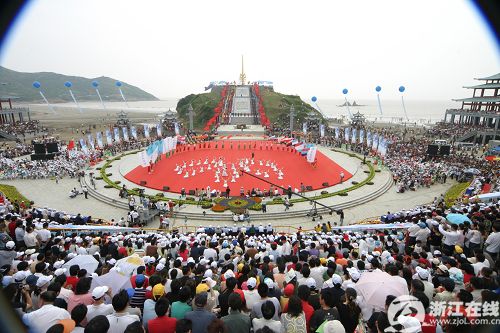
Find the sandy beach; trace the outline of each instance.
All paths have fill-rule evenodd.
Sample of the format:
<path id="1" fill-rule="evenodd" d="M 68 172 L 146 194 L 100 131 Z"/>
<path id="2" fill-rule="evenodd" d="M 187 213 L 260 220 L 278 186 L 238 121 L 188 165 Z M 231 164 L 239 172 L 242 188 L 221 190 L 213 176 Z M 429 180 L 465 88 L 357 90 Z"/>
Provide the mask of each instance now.
<path id="1" fill-rule="evenodd" d="M 43 127 L 47 127 L 50 134 L 63 140 L 67 140 L 77 138 L 81 135 L 82 130 L 89 130 L 93 133 L 104 130 L 111 125 L 115 124 L 118 118 L 117 116 L 122 110 L 127 113 L 128 119 L 134 124 L 157 122 L 162 113 L 168 110 L 168 107 L 159 107 L 153 108 L 134 106 L 135 103 L 147 104 L 149 102 L 134 102 L 130 108 L 124 106 L 120 108 L 120 103 L 113 104 L 104 109 L 96 103 L 88 103 L 81 104 L 82 108 L 82 112 L 75 106 L 68 103 L 53 105 L 55 113 L 50 110 L 46 105 L 40 104 L 32 104 L 26 105 L 31 110 L 31 118 L 40 121 Z"/>

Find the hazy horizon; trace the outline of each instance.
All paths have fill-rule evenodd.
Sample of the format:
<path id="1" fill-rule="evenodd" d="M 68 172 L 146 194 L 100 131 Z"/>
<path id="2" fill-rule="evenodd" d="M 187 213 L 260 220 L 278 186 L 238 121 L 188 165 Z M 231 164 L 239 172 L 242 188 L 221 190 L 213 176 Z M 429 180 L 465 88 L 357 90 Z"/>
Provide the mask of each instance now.
<path id="1" fill-rule="evenodd" d="M 179 98 L 191 93 L 199 93 L 212 81 L 237 81 L 241 66 L 241 55 L 245 55 L 245 72 L 249 81 L 265 80 L 274 82 L 274 89 L 281 93 L 298 95 L 307 102 L 314 95 L 318 100 L 343 99 L 342 89 L 347 88 L 349 100 L 376 100 L 375 86 L 382 86 L 381 99 L 400 100 L 399 86 L 406 86 L 405 100 L 451 101 L 456 98 L 470 97 L 471 92 L 461 87 L 479 83 L 473 79 L 500 73 L 500 60 L 497 42 L 471 1 L 459 0 L 404 2 L 393 0 L 380 1 L 336 1 L 309 3 L 302 1 L 272 1 L 256 0 L 249 4 L 225 0 L 214 2 L 195 0 L 188 2 L 149 1 L 141 4 L 134 1 L 62 0 L 37 0 L 28 4 L 13 25 L 0 50 L 0 65 L 21 72 L 49 72 L 93 78 L 103 76 L 121 80 L 149 92 L 161 99 Z"/>

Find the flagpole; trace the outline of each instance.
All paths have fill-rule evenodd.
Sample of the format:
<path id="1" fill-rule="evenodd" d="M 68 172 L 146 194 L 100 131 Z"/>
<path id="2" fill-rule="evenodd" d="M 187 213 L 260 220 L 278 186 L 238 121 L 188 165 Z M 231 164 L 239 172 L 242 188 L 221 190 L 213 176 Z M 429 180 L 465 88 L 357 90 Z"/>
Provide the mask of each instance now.
<path id="1" fill-rule="evenodd" d="M 383 115 L 381 103 L 380 99 L 380 95 L 379 94 L 382 88 L 379 86 L 378 85 L 375 89 L 377 93 L 378 106 L 380 114 Z"/>
<path id="2" fill-rule="evenodd" d="M 99 91 L 98 89 L 99 83 L 96 81 L 92 81 L 92 86 L 94 87 L 99 98 L 103 107 L 103 109 L 106 109 L 105 105 L 103 101 Z"/>
<path id="3" fill-rule="evenodd" d="M 346 104 L 350 119 L 351 117 L 352 119 L 352 114 L 350 110 L 349 103 L 347 99 L 348 89 L 344 88 L 343 91 L 342 91 L 345 96 L 345 104 Z"/>
<path id="4" fill-rule="evenodd" d="M 116 81 L 115 85 L 117 86 L 121 95 L 121 96 L 125 103 L 128 109 L 129 108 L 130 108 L 128 103 L 121 89 L 122 83 L 123 82 L 117 81 Z"/>
<path id="5" fill-rule="evenodd" d="M 73 84 L 69 81 L 67 81 L 63 84 L 67 87 L 72 98 L 80 112 L 81 114 L 82 112 L 82 110 L 73 93 L 71 89 L 72 85 Z"/>
<path id="6" fill-rule="evenodd" d="M 32 85 L 34 88 L 39 89 L 39 92 L 41 96 L 47 105 L 50 110 L 54 113 L 56 113 L 54 109 L 51 104 L 50 104 L 40 88 L 41 88 L 41 83 L 38 81 L 34 81 Z"/>
<path id="7" fill-rule="evenodd" d="M 401 93 L 401 98 L 403 110 L 407 121 L 409 121 L 409 120 L 405 106 L 403 94 L 405 90 L 405 87 L 400 85 L 399 90 Z"/>

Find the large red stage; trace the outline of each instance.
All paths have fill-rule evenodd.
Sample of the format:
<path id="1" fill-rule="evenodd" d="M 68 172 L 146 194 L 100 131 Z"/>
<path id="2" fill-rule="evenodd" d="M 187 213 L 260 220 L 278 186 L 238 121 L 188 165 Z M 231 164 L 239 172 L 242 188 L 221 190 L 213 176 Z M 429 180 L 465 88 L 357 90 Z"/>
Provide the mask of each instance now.
<path id="1" fill-rule="evenodd" d="M 315 190 L 340 183 L 340 173 L 344 172 L 344 181 L 352 177 L 349 172 L 318 151 L 316 155 L 316 163 L 312 165 L 308 163 L 305 156 L 301 156 L 294 148 L 266 141 L 230 141 L 226 140 L 199 144 L 178 146 L 174 154 L 168 157 L 163 156 L 154 166 L 152 172 L 148 174 L 148 168 L 140 165 L 125 175 L 126 179 L 139 185 L 145 180 L 145 187 L 161 190 L 169 186 L 169 192 L 179 193 L 183 187 L 186 191 L 205 188 L 209 185 L 211 189 L 225 190 L 224 184 L 227 183 L 231 190 L 231 195 L 239 195 L 242 186 L 246 192 L 253 188 L 262 190 L 269 189 L 270 185 L 260 180 L 245 174 L 241 175 L 240 170 L 244 168 L 248 172 L 264 179 L 280 186 L 300 189 L 301 183 Z M 252 165 L 252 152 L 254 156 Z M 215 175 L 218 169 L 218 177 Z"/>

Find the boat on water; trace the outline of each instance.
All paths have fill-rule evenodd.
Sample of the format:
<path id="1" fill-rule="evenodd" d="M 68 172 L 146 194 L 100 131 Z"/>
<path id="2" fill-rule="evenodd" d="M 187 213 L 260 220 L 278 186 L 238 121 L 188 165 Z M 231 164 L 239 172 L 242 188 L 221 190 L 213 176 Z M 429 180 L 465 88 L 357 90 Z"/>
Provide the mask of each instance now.
<path id="1" fill-rule="evenodd" d="M 359 107 L 365 106 L 366 105 L 357 104 L 356 101 L 353 101 L 352 105 L 349 101 L 345 102 L 341 105 L 336 105 L 339 107 L 344 107 L 348 106 Z"/>

